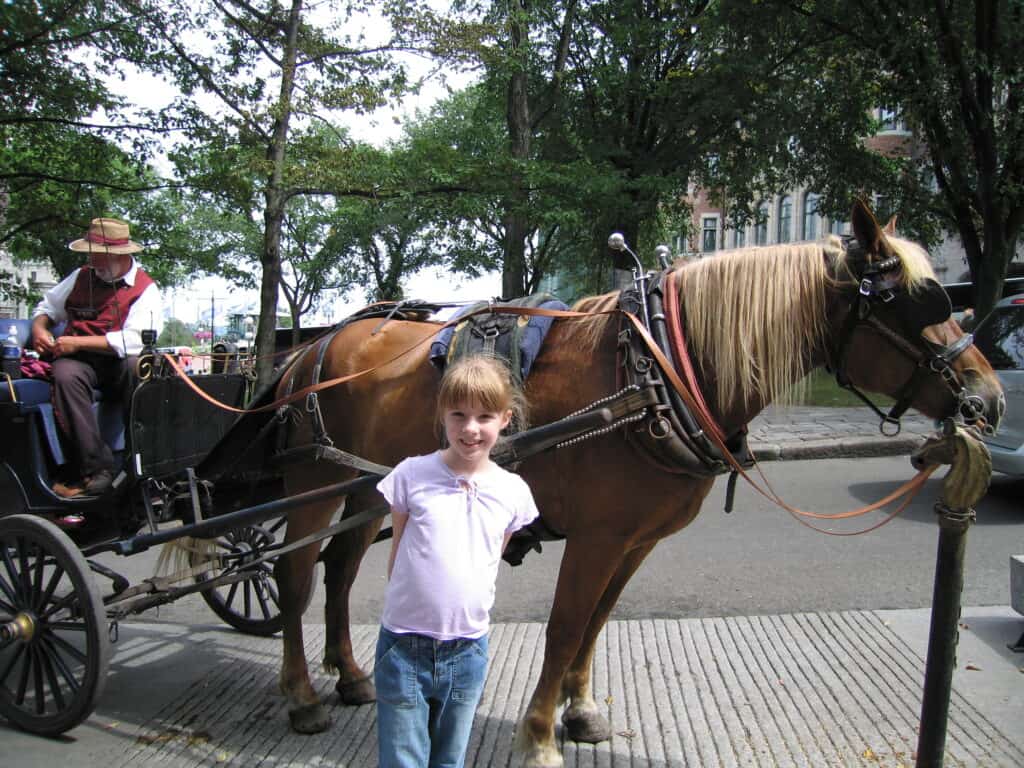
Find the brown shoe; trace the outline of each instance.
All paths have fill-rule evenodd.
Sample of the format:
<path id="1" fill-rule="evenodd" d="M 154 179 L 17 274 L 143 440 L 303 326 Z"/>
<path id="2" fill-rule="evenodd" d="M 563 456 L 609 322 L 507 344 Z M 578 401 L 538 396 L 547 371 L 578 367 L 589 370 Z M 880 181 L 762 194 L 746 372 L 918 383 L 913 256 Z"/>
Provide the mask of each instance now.
<path id="1" fill-rule="evenodd" d="M 62 481 L 58 481 L 53 484 L 52 489 L 57 495 L 63 498 L 72 498 L 82 494 L 84 490 L 84 480 L 78 480 L 66 483 Z"/>
<path id="2" fill-rule="evenodd" d="M 111 488 L 113 479 L 111 471 L 107 470 L 101 470 L 86 479 L 83 491 L 84 495 L 97 496 L 104 494 Z"/>

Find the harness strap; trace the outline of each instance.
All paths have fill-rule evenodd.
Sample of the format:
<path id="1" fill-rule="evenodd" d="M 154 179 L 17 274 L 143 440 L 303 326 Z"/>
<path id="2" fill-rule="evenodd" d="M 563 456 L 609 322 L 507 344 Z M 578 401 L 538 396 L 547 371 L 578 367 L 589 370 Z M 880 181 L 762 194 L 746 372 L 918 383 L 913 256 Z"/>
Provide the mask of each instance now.
<path id="1" fill-rule="evenodd" d="M 333 442 L 327 432 L 319 402 L 318 392 L 310 392 L 306 399 L 306 411 L 311 415 L 314 431 L 314 442 L 319 445 L 328 446 L 333 446 Z M 325 337 L 319 342 L 316 359 L 311 376 L 311 384 L 319 383 L 327 348 L 338 331 Z"/>
<path id="2" fill-rule="evenodd" d="M 714 419 L 698 384 L 691 358 L 688 351 L 684 332 L 682 328 L 678 291 L 673 270 L 665 275 L 665 290 L 663 294 L 667 326 L 669 331 L 669 338 L 677 365 L 681 368 L 683 379 L 693 394 L 696 405 L 696 411 L 702 422 L 707 425 L 708 432 L 712 434 L 721 442 L 725 441 L 725 434 Z"/>

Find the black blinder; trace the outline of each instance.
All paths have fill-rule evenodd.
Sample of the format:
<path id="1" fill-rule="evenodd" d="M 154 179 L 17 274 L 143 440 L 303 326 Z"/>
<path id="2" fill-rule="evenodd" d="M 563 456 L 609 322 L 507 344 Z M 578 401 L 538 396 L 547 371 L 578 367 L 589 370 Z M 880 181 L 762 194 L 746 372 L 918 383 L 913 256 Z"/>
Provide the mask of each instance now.
<path id="1" fill-rule="evenodd" d="M 888 306 L 905 324 L 913 339 L 920 336 L 925 328 L 944 322 L 951 317 L 952 307 L 948 294 L 938 282 L 927 277 L 913 292 L 903 291 L 896 294 Z"/>

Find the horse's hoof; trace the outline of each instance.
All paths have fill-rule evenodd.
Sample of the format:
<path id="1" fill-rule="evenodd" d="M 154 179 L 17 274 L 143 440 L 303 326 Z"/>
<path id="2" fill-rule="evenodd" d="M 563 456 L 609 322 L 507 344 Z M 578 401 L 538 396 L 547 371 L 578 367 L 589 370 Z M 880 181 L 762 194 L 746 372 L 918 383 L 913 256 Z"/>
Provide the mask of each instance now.
<path id="1" fill-rule="evenodd" d="M 335 688 L 340 698 L 340 702 L 345 705 L 356 706 L 376 702 L 376 692 L 372 677 L 368 675 L 360 679 L 346 682 L 338 681 Z"/>
<path id="2" fill-rule="evenodd" d="M 562 721 L 565 728 L 567 738 L 575 742 L 596 743 L 608 740 L 611 735 L 611 729 L 609 721 L 597 711 L 574 709 L 570 708 L 563 713 Z"/>
<path id="3" fill-rule="evenodd" d="M 291 728 L 298 733 L 307 734 L 315 734 L 325 731 L 331 724 L 331 718 L 326 708 L 319 702 L 288 711 Z"/>
<path id="4" fill-rule="evenodd" d="M 523 764 L 523 768 L 563 768 L 564 762 L 561 753 L 556 749 L 550 746 L 535 746 L 526 753 Z"/>

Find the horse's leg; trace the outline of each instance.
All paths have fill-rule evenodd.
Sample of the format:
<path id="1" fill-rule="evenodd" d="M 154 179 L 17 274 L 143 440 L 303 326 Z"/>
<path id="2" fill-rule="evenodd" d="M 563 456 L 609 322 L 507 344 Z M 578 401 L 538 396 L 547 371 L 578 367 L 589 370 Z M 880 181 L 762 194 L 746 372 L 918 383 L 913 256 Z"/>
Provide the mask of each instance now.
<path id="1" fill-rule="evenodd" d="M 351 642 L 349 601 L 350 591 L 362 559 L 380 527 L 380 522 L 376 521 L 334 536 L 322 556 L 325 567 L 326 605 L 325 614 L 326 634 L 324 666 L 338 671 L 336 689 L 343 704 L 356 705 L 374 702 L 376 697 L 373 679 L 355 661 Z M 382 503 L 379 494 L 354 494 L 347 499 L 346 516 L 357 514 L 375 503 Z"/>
<path id="2" fill-rule="evenodd" d="M 623 542 L 615 538 L 575 537 L 568 540 L 562 560 L 554 599 L 546 633 L 546 642 L 540 677 L 518 729 L 517 748 L 525 753 L 525 768 L 560 768 L 564 761 L 554 739 L 554 712 L 561 699 L 564 675 L 580 650 L 585 631 L 602 596 L 622 563 L 622 553 L 614 554 Z M 606 553 L 604 562 L 594 556 L 595 552 Z"/>
<path id="3" fill-rule="evenodd" d="M 654 547 L 654 542 L 627 552 L 601 597 L 584 633 L 579 651 L 564 677 L 561 693 L 570 703 L 561 717 L 569 739 L 579 742 L 596 743 L 610 738 L 611 728 L 607 719 L 602 713 L 592 695 L 591 684 L 592 662 L 597 639 L 624 588 L 639 566 Z"/>
<path id="4" fill-rule="evenodd" d="M 304 649 L 302 616 L 313 588 L 313 575 L 321 543 L 316 542 L 288 553 L 279 558 L 275 566 L 275 574 L 280 592 L 283 627 L 283 658 L 279 688 L 288 701 L 289 718 L 293 729 L 301 733 L 316 733 L 325 730 L 330 724 L 329 713 L 319 700 L 310 680 Z M 297 510 L 290 514 L 285 537 L 286 544 L 326 527 L 339 504 L 338 500 L 328 500 Z"/>

